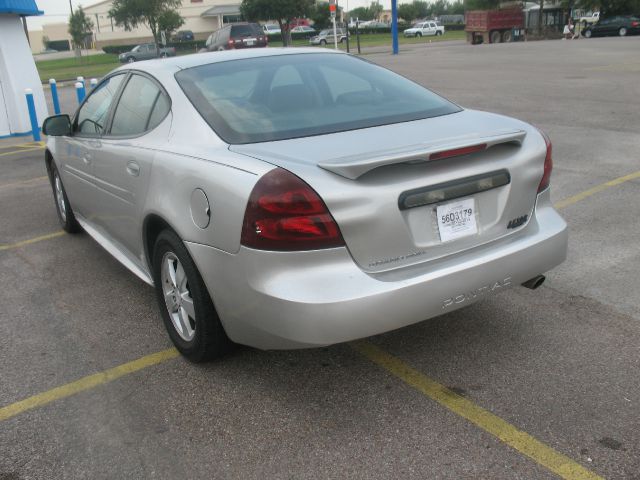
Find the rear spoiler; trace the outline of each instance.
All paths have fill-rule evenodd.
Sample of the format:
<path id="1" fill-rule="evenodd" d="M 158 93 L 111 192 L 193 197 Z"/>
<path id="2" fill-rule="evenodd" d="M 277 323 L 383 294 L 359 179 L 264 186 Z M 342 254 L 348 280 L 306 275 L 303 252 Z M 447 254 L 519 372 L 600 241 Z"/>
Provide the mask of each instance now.
<path id="1" fill-rule="evenodd" d="M 350 179 L 354 180 L 367 172 L 382 166 L 403 163 L 419 163 L 452 157 L 485 150 L 498 144 L 513 143 L 521 145 L 526 135 L 525 130 L 503 130 L 495 131 L 490 134 L 474 134 L 445 138 L 441 140 L 424 144 L 417 144 L 396 149 L 378 152 L 374 154 L 369 153 L 337 158 L 318 162 L 319 167 Z"/>

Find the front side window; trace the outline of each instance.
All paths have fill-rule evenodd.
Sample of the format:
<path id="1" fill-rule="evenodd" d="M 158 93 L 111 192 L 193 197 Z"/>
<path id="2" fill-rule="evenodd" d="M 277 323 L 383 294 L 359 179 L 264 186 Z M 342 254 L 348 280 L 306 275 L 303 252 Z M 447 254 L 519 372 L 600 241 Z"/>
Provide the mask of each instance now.
<path id="1" fill-rule="evenodd" d="M 196 109 L 219 136 L 228 143 L 237 144 L 279 140 L 345 131 L 427 118 L 458 112 L 460 108 L 426 89 L 397 74 L 362 60 L 344 55 L 319 53 L 315 54 L 292 54 L 212 63 L 176 72 L 175 78 Z"/>
<path id="2" fill-rule="evenodd" d="M 113 99 L 125 75 L 119 74 L 107 79 L 98 86 L 91 94 L 78 112 L 74 125 L 74 132 L 80 134 L 90 136 L 99 136 L 103 134 L 107 119 Z"/>
<path id="3" fill-rule="evenodd" d="M 110 131 L 111 135 L 138 135 L 154 128 L 163 120 L 169 110 L 169 102 L 162 90 L 152 80 L 140 75 L 133 75 L 126 84 L 115 111 Z"/>

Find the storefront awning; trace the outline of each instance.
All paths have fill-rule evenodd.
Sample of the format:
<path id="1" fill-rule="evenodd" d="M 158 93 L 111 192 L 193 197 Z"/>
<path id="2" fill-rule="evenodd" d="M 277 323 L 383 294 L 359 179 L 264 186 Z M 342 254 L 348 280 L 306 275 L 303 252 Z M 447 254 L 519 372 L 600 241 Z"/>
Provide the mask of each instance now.
<path id="1" fill-rule="evenodd" d="M 240 5 L 238 4 L 236 5 L 225 5 L 215 6 L 205 11 L 201 15 L 201 17 L 217 17 L 221 15 L 240 15 Z"/>
<path id="2" fill-rule="evenodd" d="M 45 13 L 37 8 L 35 0 L 0 0 L 0 14 L 10 14 L 26 16 L 35 16 L 42 15 Z"/>

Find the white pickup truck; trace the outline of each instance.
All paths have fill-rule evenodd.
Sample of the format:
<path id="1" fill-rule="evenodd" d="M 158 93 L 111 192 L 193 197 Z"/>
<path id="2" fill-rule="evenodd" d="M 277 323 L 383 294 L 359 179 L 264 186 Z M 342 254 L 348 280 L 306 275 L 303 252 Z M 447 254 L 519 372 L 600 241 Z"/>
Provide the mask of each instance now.
<path id="1" fill-rule="evenodd" d="M 584 26 L 597 23 L 599 19 L 600 12 L 595 12 L 590 15 L 588 15 L 580 17 L 579 22 L 580 23 Z"/>
<path id="2" fill-rule="evenodd" d="M 445 30 L 445 27 L 437 24 L 435 21 L 425 21 L 416 24 L 410 28 L 403 31 L 404 37 L 419 37 L 431 35 L 436 36 L 444 34 Z"/>

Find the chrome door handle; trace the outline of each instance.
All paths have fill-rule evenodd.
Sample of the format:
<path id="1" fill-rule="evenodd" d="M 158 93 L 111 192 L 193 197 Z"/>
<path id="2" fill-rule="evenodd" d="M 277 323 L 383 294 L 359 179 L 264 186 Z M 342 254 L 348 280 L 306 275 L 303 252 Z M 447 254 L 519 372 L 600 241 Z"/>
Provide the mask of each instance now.
<path id="1" fill-rule="evenodd" d="M 91 163 L 91 159 L 90 155 L 86 154 L 82 157 L 83 164 L 84 163 L 86 165 L 90 165 Z"/>
<path id="2" fill-rule="evenodd" d="M 135 177 L 139 176 L 140 172 L 140 166 L 135 162 L 131 161 L 127 163 L 127 165 L 126 169 L 128 174 Z"/>

